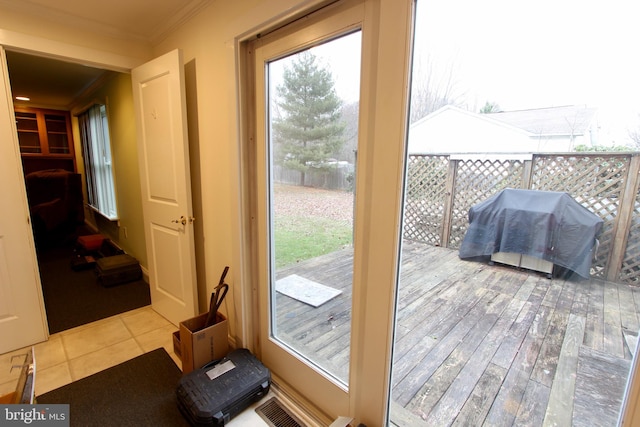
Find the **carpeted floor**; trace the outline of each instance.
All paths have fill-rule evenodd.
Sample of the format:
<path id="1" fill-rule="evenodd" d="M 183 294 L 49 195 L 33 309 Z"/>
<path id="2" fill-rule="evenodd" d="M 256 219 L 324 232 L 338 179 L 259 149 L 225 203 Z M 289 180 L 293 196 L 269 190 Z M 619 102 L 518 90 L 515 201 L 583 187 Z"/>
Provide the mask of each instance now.
<path id="1" fill-rule="evenodd" d="M 151 304 L 148 284 L 142 280 L 107 288 L 98 284 L 94 269 L 79 271 L 71 270 L 71 262 L 73 255 L 74 241 L 68 241 L 63 244 L 47 247 L 38 251 L 38 257 L 42 286 L 50 333 L 55 333 L 141 307 Z"/>
<path id="2" fill-rule="evenodd" d="M 118 365 L 44 394 L 36 398 L 38 404 L 69 404 L 70 426 L 110 426 L 127 427 L 152 426 L 156 427 L 167 426 L 181 427 L 189 425 L 180 413 L 176 401 L 176 388 L 182 373 L 164 349 L 160 348 Z"/>

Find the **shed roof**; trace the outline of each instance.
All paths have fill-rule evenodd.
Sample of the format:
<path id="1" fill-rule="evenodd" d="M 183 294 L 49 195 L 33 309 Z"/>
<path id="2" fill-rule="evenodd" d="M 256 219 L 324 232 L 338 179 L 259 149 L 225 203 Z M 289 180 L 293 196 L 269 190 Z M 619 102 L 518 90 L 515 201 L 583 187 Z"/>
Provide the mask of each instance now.
<path id="1" fill-rule="evenodd" d="M 578 106 L 572 105 L 570 106 L 552 107 L 536 109 L 521 110 L 486 114 L 490 118 L 497 120 L 527 131 L 536 135 L 583 135 L 588 131 L 595 117 L 596 109 L 583 106 Z"/>

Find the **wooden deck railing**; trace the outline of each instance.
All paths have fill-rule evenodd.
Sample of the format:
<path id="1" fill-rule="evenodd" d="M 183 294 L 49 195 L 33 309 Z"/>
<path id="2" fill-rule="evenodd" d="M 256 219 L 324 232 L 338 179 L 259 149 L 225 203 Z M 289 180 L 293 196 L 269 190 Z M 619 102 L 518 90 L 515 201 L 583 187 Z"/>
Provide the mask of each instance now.
<path id="1" fill-rule="evenodd" d="M 499 155 L 484 154 L 480 156 L 466 155 L 455 158 L 446 154 L 410 155 L 408 160 L 407 191 L 405 199 L 404 234 L 405 239 L 451 248 L 458 248 L 467 229 L 469 208 L 506 188 L 518 188 L 566 192 L 592 212 L 604 220 L 603 230 L 599 238 L 599 247 L 591 269 L 592 276 L 608 280 L 640 285 L 640 198 L 638 194 L 638 186 L 640 166 L 640 153 L 554 153 L 550 154 L 534 154 L 527 160 L 517 159 L 515 155 Z"/>

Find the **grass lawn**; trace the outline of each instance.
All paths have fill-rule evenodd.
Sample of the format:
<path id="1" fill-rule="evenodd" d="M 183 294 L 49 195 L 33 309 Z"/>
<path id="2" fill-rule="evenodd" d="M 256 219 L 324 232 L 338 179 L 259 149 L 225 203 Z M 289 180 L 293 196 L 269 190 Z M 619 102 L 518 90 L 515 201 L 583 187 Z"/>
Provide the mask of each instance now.
<path id="1" fill-rule="evenodd" d="M 341 249 L 352 244 L 352 228 L 350 224 L 326 218 L 310 217 L 297 217 L 285 216 L 278 218 L 275 222 L 275 242 L 276 268 L 284 267 L 295 263 Z"/>

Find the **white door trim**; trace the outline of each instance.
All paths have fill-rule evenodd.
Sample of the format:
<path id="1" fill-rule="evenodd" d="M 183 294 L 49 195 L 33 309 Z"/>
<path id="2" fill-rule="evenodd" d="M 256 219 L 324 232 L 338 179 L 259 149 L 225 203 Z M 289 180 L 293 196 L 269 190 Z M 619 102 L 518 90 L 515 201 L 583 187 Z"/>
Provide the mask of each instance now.
<path id="1" fill-rule="evenodd" d="M 11 50 L 38 55 L 75 63 L 79 63 L 109 70 L 128 73 L 134 68 L 149 59 L 118 54 L 98 49 L 81 46 L 4 29 L 0 29 L 0 44 Z"/>
<path id="2" fill-rule="evenodd" d="M 310 364 L 302 357 L 293 353 L 270 335 L 270 315 L 267 309 L 270 305 L 270 295 L 271 267 L 270 263 L 268 213 L 266 203 L 269 183 L 265 183 L 269 174 L 267 167 L 269 156 L 266 150 L 267 128 L 263 107 L 265 100 L 262 94 L 266 94 L 264 70 L 264 63 L 283 56 L 361 29 L 364 17 L 364 2 L 360 0 L 352 0 L 320 11 L 302 25 L 295 23 L 254 43 L 255 51 L 255 80 L 256 104 L 253 108 L 256 112 L 256 161 L 255 170 L 258 175 L 254 178 L 259 202 L 255 204 L 257 257 L 255 268 L 260 315 L 258 328 L 260 347 L 258 351 L 264 363 L 271 368 L 275 378 L 291 386 L 299 395 L 304 396 L 321 412 L 334 416 L 348 413 L 350 404 L 350 387 L 343 384 L 318 368 Z"/>
<path id="3" fill-rule="evenodd" d="M 2 141 L 0 153 L 0 185 L 3 201 L 11 207 L 5 211 L 0 220 L 0 337 L 0 354 L 44 341 L 48 339 L 48 329 L 32 229 L 30 223 L 30 216 L 22 167 L 5 52 L 4 48 L 0 44 L 0 91 L 4 96 L 0 108 L 0 137 Z"/>

